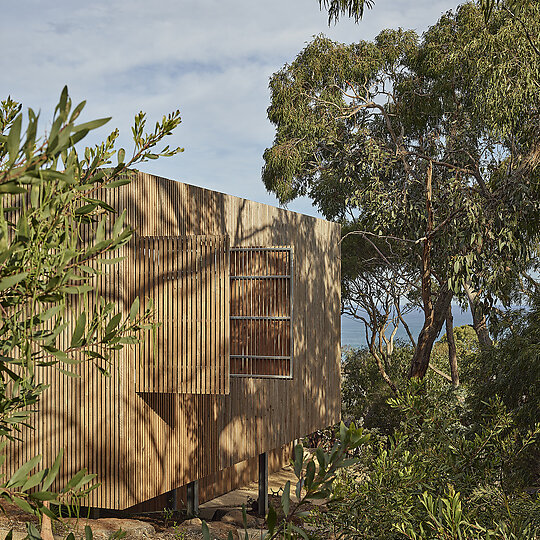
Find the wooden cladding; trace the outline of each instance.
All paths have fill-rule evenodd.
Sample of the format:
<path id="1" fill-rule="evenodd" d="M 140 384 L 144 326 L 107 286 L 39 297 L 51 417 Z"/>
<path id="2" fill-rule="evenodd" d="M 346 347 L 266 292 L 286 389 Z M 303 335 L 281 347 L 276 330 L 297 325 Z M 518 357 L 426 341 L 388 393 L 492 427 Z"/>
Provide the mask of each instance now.
<path id="1" fill-rule="evenodd" d="M 293 264 L 292 249 L 288 247 L 239 247 L 230 249 L 230 285 L 231 289 L 230 322 L 230 343 L 231 375 L 288 378 L 292 377 L 292 305 L 292 268 Z"/>
<path id="2" fill-rule="evenodd" d="M 155 320 L 159 324 L 153 336 L 149 334 L 144 345 L 138 348 L 136 390 L 142 392 L 207 394 L 229 394 L 229 281 L 228 277 L 229 261 L 228 236 L 194 236 L 160 237 L 136 237 L 136 275 L 139 281 L 136 285 L 137 293 L 140 298 L 151 298 L 154 304 Z"/>
<path id="3" fill-rule="evenodd" d="M 229 375 L 291 378 L 292 373 L 292 250 L 288 247 L 241 247 L 229 249 L 227 237 L 197 236 L 171 237 L 143 237 L 136 237 L 135 258 L 137 266 L 135 273 L 139 297 L 153 299 L 157 329 L 138 350 L 136 384 L 136 391 L 143 392 L 209 394 L 229 393 Z M 229 303 L 229 285 L 232 291 Z"/>
<path id="4" fill-rule="evenodd" d="M 264 273 L 277 289 L 294 303 L 294 313 L 280 296 L 263 294 L 267 312 L 286 317 L 292 314 L 290 351 L 294 361 L 294 379 L 283 376 L 232 376 L 229 394 L 189 392 L 205 389 L 207 375 L 220 373 L 215 385 L 226 384 L 227 377 L 219 371 L 204 370 L 203 357 L 197 372 L 191 336 L 201 342 L 202 324 L 178 315 L 181 325 L 164 345 L 165 327 L 157 328 L 154 345 L 149 331 L 147 350 L 131 345 L 115 353 L 109 377 L 103 377 L 91 362 L 73 366 L 82 378 L 66 377 L 53 368 L 43 368 L 41 381 L 51 386 L 41 397 L 39 413 L 30 419 L 34 429 L 24 428 L 19 441 L 11 441 L 2 471 L 11 476 L 28 458 L 42 453 L 44 466 L 51 466 L 60 450 L 64 447 L 64 458 L 58 490 L 82 467 L 98 475 L 99 485 L 84 502 L 89 506 L 122 510 L 198 479 L 213 478 L 230 489 L 237 486 L 227 471 L 236 470 L 244 460 L 257 460 L 257 456 L 340 420 L 340 225 L 139 172 L 130 184 L 116 189 L 103 189 L 98 195 L 118 212 L 127 209 L 126 221 L 139 235 L 112 256 L 126 255 L 118 265 L 105 265 L 105 273 L 96 277 L 97 289 L 127 317 L 135 296 L 154 298 L 158 319 L 171 316 L 163 308 L 181 313 L 201 293 L 197 286 L 187 297 L 174 298 L 166 295 L 163 288 L 169 287 L 178 296 L 175 280 L 188 281 L 197 279 L 185 269 L 187 254 L 176 253 L 178 263 L 175 279 L 156 281 L 164 258 L 153 250 L 141 251 L 141 245 L 148 240 L 152 245 L 173 238 L 194 255 L 188 241 L 205 236 L 213 242 L 228 237 L 233 246 L 294 246 L 291 261 L 285 253 L 275 253 L 265 260 L 262 254 L 249 271 L 259 276 Z M 265 319 L 278 327 L 259 333 L 262 337 L 285 332 L 283 319 Z M 291 372 L 286 360 L 266 361 L 276 371 Z M 262 357 L 251 363 L 251 371 L 269 372 Z M 229 289 L 229 262 L 219 272 L 225 272 L 225 296 Z M 227 300 L 220 330 L 230 324 Z M 232 275 L 248 275 L 234 262 Z M 294 266 L 293 281 L 285 277 L 287 266 Z M 250 257 L 232 253 L 238 264 Z M 240 335 L 249 338 L 256 330 L 247 328 Z M 220 354 L 230 346 L 219 339 Z M 259 290 L 268 281 L 258 280 Z M 257 314 L 258 304 L 248 307 Z M 185 330 L 191 324 L 196 333 Z M 173 387 L 175 394 L 163 391 Z M 200 481 L 202 494 L 206 481 Z M 274 342 L 262 346 L 275 348 Z M 248 296 L 239 307 L 245 308 Z M 223 356 L 214 361 L 223 364 Z"/>

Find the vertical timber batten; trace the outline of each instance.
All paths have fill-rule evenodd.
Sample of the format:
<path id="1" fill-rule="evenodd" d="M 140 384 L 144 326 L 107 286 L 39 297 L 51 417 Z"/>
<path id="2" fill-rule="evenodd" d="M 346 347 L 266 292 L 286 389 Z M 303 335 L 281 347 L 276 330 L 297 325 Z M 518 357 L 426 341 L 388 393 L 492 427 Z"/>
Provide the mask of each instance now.
<path id="1" fill-rule="evenodd" d="M 219 317 L 228 317 L 229 307 L 225 301 L 228 285 L 227 270 L 224 266 L 229 242 L 227 236 L 141 236 L 135 235 L 136 275 L 144 274 L 147 285 L 136 290 L 137 295 L 143 299 L 143 308 L 153 306 L 157 331 L 147 331 L 144 352 L 138 357 L 136 392 L 155 393 L 219 394 L 227 393 L 229 348 L 215 342 L 220 338 L 216 332 Z M 178 314 L 175 308 L 184 304 L 188 293 L 191 298 L 191 310 Z M 192 354 L 185 354 L 186 344 L 191 343 L 196 335 L 196 347 Z M 188 290 L 185 286 L 183 278 L 187 273 L 191 286 Z"/>
<path id="2" fill-rule="evenodd" d="M 110 378 L 104 378 L 91 363 L 77 365 L 80 382 L 51 369 L 42 371 L 41 379 L 51 385 L 41 401 L 41 410 L 34 420 L 37 430 L 23 432 L 23 442 L 14 442 L 6 467 L 8 474 L 33 455 L 42 453 L 44 465 L 51 465 L 61 447 L 66 449 L 61 482 L 85 466 L 101 483 L 84 504 L 98 508 L 126 509 L 197 480 L 226 474 L 232 484 L 237 465 L 316 430 L 338 422 L 340 411 L 340 299 L 339 226 L 326 221 L 138 172 L 130 184 L 98 194 L 119 212 L 126 208 L 126 223 L 135 229 L 135 238 L 122 248 L 127 259 L 108 274 L 96 278 L 97 287 L 127 317 L 133 299 L 155 297 L 157 316 L 163 319 L 156 356 L 151 342 L 141 346 L 129 346 L 114 355 Z M 274 317 L 277 308 L 287 303 L 285 275 L 290 275 L 289 308 L 277 316 L 289 317 L 287 333 L 280 346 L 288 340 L 294 364 L 288 378 L 230 377 L 230 337 L 234 332 L 228 312 L 236 300 L 229 286 L 230 246 L 241 248 L 289 246 L 291 250 L 290 269 L 269 284 L 252 289 L 251 308 L 264 310 L 256 315 Z M 265 346 L 264 336 L 274 321 L 265 320 L 259 333 L 251 325 L 241 352 L 248 357 L 256 339 Z M 270 258 L 250 258 L 258 273 L 269 272 Z M 276 296 L 267 305 L 256 297 L 270 292 Z M 279 371 L 268 357 L 261 365 Z M 237 261 L 240 268 L 249 264 L 248 256 Z M 202 295 L 206 299 L 203 322 Z M 276 259 L 283 268 L 286 260 Z"/>
<path id="3" fill-rule="evenodd" d="M 268 511 L 268 502 L 269 504 L 268 495 L 268 453 L 264 452 L 258 456 L 258 491 L 257 512 L 260 517 L 265 517 Z"/>

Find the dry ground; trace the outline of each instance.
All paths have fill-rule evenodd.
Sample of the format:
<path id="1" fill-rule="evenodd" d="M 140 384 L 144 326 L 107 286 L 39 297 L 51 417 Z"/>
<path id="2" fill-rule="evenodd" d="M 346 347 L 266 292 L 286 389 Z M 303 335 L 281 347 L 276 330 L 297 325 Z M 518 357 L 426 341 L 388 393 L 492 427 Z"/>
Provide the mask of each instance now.
<path id="1" fill-rule="evenodd" d="M 169 512 L 165 511 L 117 517 L 105 517 L 98 519 L 85 519 L 63 518 L 61 522 L 52 524 L 56 540 L 64 539 L 69 532 L 73 532 L 76 538 L 84 538 L 84 525 L 90 525 L 96 540 L 150 538 L 174 540 L 202 539 L 201 520 L 197 518 L 189 520 L 180 512 Z M 258 487 L 256 482 L 201 505 L 200 517 L 206 520 L 213 539 L 226 539 L 231 531 L 234 539 L 244 538 L 241 507 L 245 505 L 248 512 L 248 527 L 250 540 L 261 539 L 265 528 L 264 520 L 258 517 L 252 506 L 257 497 Z M 26 527 L 28 522 L 33 522 L 39 527 L 37 518 L 28 515 L 14 505 L 4 505 L 5 512 L 0 515 L 0 540 L 4 539 L 10 529 L 14 531 L 13 540 L 20 540 L 26 537 Z M 278 502 L 281 489 L 288 479 L 294 486 L 296 479 L 291 467 L 287 467 L 269 476 L 269 484 L 270 500 L 274 499 L 274 507 Z"/>

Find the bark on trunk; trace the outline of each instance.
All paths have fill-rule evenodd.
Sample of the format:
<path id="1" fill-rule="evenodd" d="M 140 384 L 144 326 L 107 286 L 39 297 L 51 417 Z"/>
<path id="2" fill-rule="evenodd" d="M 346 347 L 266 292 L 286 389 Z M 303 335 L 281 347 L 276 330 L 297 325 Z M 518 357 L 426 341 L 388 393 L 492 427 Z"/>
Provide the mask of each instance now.
<path id="1" fill-rule="evenodd" d="M 427 372 L 431 352 L 433 344 L 439 333 L 445 320 L 453 295 L 446 283 L 441 286 L 434 306 L 432 291 L 431 251 L 434 226 L 434 217 L 432 203 L 432 162 L 430 161 L 427 168 L 425 191 L 427 223 L 422 255 L 422 271 L 421 282 L 423 306 L 425 319 L 423 327 L 418 339 L 409 372 L 409 378 L 423 378 Z"/>
<path id="2" fill-rule="evenodd" d="M 383 379 L 387 384 L 390 388 L 394 394 L 398 395 L 399 393 L 397 386 L 395 384 L 388 375 L 378 355 L 376 355 L 375 358 L 380 373 Z"/>
<path id="3" fill-rule="evenodd" d="M 451 377 L 451 381 L 454 387 L 458 387 L 460 383 L 459 380 L 456 346 L 453 333 L 453 318 L 452 311 L 450 306 L 447 313 L 446 322 L 446 329 L 448 348 L 448 354 L 450 369 Z"/>
<path id="4" fill-rule="evenodd" d="M 441 289 L 431 313 L 425 313 L 425 319 L 424 324 L 419 336 L 409 372 L 409 378 L 423 378 L 425 375 L 429 366 L 429 360 L 433 345 L 441 330 L 446 320 L 446 316 L 453 297 L 453 292 L 449 290 L 446 284 L 441 287 Z"/>
<path id="5" fill-rule="evenodd" d="M 487 328 L 486 319 L 479 301 L 479 293 L 474 291 L 467 283 L 464 288 L 468 298 L 473 321 L 473 328 L 477 335 L 481 348 L 491 348 L 493 344 Z"/>
<path id="6" fill-rule="evenodd" d="M 51 518 L 46 515 L 42 515 L 41 532 L 41 536 L 42 540 L 55 540 L 53 535 Z M 44 506 L 50 508 L 49 502 L 44 502 Z"/>

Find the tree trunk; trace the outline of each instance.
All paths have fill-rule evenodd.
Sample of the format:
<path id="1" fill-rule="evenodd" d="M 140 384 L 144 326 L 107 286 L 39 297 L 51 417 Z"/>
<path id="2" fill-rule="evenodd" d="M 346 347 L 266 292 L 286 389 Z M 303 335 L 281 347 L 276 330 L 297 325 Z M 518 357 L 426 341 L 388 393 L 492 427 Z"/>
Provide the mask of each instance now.
<path id="1" fill-rule="evenodd" d="M 401 313 L 401 311 L 398 303 L 395 303 L 395 305 L 399 319 L 402 323 L 411 343 L 414 349 L 415 347 L 416 349 L 416 343 L 408 325 L 407 324 Z"/>
<path id="2" fill-rule="evenodd" d="M 417 341 L 417 346 L 414 353 L 409 372 L 409 378 L 423 378 L 425 375 L 429 366 L 429 361 L 433 345 L 441 330 L 446 318 L 453 296 L 453 292 L 449 290 L 445 283 L 441 288 L 434 306 L 430 313 L 425 312 L 425 319 L 424 324 Z"/>
<path id="3" fill-rule="evenodd" d="M 399 393 L 398 388 L 388 375 L 380 355 L 377 352 L 375 344 L 375 334 L 376 333 L 372 332 L 372 336 L 370 341 L 368 345 L 371 354 L 374 358 L 377 364 L 378 369 L 383 379 L 391 389 L 394 394 L 398 395 Z M 366 332 L 366 338 L 367 336 L 367 330 Z"/>
<path id="4" fill-rule="evenodd" d="M 447 282 L 441 285 L 435 304 L 433 304 L 431 258 L 432 237 L 434 226 L 434 217 L 432 203 L 432 161 L 428 165 L 425 188 L 426 210 L 427 223 L 422 255 L 422 265 L 421 288 L 425 321 L 418 339 L 409 372 L 409 378 L 423 378 L 427 372 L 431 351 L 435 340 L 439 334 L 445 320 L 454 293 L 448 289 Z"/>
<path id="5" fill-rule="evenodd" d="M 374 355 L 380 373 L 383 379 L 390 388 L 395 395 L 399 394 L 398 388 L 388 375 L 378 355 Z"/>
<path id="6" fill-rule="evenodd" d="M 464 284 L 464 289 L 468 298 L 473 321 L 473 328 L 477 335 L 481 348 L 491 348 L 493 344 L 487 328 L 486 319 L 479 301 L 479 293 L 474 291 L 468 284 Z"/>
<path id="7" fill-rule="evenodd" d="M 429 364 L 429 369 L 433 370 L 433 371 L 441 376 L 450 382 L 452 382 L 452 377 L 440 370 L 435 366 L 433 364 Z"/>
<path id="8" fill-rule="evenodd" d="M 448 354 L 450 369 L 451 377 L 451 381 L 454 387 L 458 387 L 460 383 L 459 379 L 456 346 L 454 337 L 453 332 L 453 318 L 451 304 L 447 312 L 446 323 L 446 329 L 448 349 Z"/>

